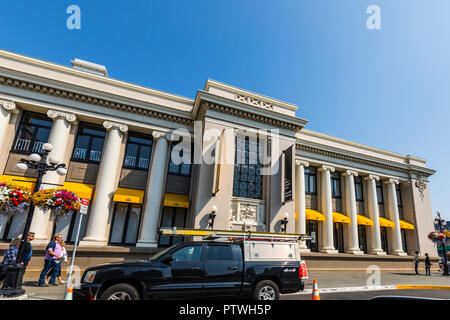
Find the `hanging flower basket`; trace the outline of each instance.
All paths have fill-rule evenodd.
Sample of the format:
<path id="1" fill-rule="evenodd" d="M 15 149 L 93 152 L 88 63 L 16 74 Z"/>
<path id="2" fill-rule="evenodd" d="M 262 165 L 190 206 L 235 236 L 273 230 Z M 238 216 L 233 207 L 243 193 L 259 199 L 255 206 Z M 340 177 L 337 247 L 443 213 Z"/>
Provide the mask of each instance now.
<path id="1" fill-rule="evenodd" d="M 31 194 L 28 190 L 20 188 L 20 187 L 5 183 L 0 183 L 0 213 L 8 216 L 8 220 L 12 219 L 15 215 L 21 214 L 29 207 L 31 199 Z"/>
<path id="2" fill-rule="evenodd" d="M 34 193 L 33 197 L 33 201 L 34 205 L 38 207 L 45 212 L 46 211 L 51 210 L 54 212 L 56 219 L 56 223 L 62 216 L 67 216 L 72 214 L 76 211 L 80 209 L 80 200 L 76 194 L 70 191 L 63 189 L 46 189 Z"/>
<path id="3" fill-rule="evenodd" d="M 435 243 L 439 241 L 441 241 L 447 237 L 443 234 L 445 233 L 435 232 L 431 232 L 428 234 L 428 238 Z"/>

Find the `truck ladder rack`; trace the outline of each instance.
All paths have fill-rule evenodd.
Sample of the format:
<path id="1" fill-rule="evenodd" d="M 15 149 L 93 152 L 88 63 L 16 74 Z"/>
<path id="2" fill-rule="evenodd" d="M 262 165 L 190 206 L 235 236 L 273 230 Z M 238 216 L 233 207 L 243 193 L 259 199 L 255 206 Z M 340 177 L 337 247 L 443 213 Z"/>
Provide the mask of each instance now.
<path id="1" fill-rule="evenodd" d="M 308 240 L 312 239 L 312 237 L 302 234 L 279 233 L 257 232 L 243 231 L 223 230 L 201 229 L 193 229 L 177 228 L 160 228 L 159 232 L 161 235 L 172 236 L 202 236 L 205 240 L 209 240 L 223 238 L 235 239 L 252 240 L 261 240 L 284 241 L 289 241 Z"/>

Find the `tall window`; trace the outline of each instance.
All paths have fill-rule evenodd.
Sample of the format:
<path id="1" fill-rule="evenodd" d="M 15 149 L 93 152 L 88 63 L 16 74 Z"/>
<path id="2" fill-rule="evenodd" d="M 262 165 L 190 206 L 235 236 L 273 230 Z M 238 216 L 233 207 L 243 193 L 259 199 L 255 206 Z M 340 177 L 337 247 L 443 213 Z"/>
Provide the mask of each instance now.
<path id="1" fill-rule="evenodd" d="M 50 131 L 52 126 L 52 122 L 49 118 L 42 114 L 33 113 L 29 112 L 24 112 L 21 119 L 19 127 L 17 132 L 15 141 L 13 145 L 12 151 L 15 152 L 30 154 L 31 153 L 42 153 L 42 145 L 48 142 Z"/>
<path id="2" fill-rule="evenodd" d="M 340 173 L 338 172 L 332 172 L 331 175 L 332 196 L 334 198 L 340 198 L 341 196 L 340 176 Z"/>
<path id="3" fill-rule="evenodd" d="M 376 186 L 377 196 L 378 204 L 383 204 L 384 202 L 383 197 L 382 186 L 382 182 L 380 181 L 376 181 Z"/>
<path id="4" fill-rule="evenodd" d="M 262 199 L 262 176 L 261 172 L 262 166 L 260 153 L 261 147 L 258 142 L 258 139 L 250 139 L 248 136 L 244 138 L 236 137 L 236 146 L 234 172 L 233 191 L 233 196 L 254 199 Z"/>
<path id="5" fill-rule="evenodd" d="M 138 232 L 140 223 L 141 212 L 142 208 L 140 205 L 136 205 L 124 203 L 117 203 L 115 208 L 112 226 L 111 225 L 110 241 L 108 241 L 112 244 L 135 244 L 137 241 Z"/>
<path id="6" fill-rule="evenodd" d="M 183 176 L 190 176 L 191 172 L 191 165 L 193 161 L 193 154 L 192 150 L 194 149 L 193 144 L 191 147 L 191 163 L 186 163 L 182 162 L 181 164 L 176 164 L 174 163 L 171 155 L 173 148 L 178 144 L 173 144 L 171 148 L 168 174 Z M 180 152 L 179 156 L 183 158 L 183 155 L 184 149 L 181 149 Z"/>
<path id="7" fill-rule="evenodd" d="M 363 188 L 362 177 L 360 176 L 356 176 L 354 182 L 355 180 L 355 187 L 356 201 L 363 201 Z"/>
<path id="8" fill-rule="evenodd" d="M 101 159 L 104 141 L 106 135 L 106 131 L 102 127 L 83 123 L 81 123 L 78 133 L 76 144 L 72 156 L 72 160 L 76 161 L 87 162 L 99 163 Z"/>
<path id="9" fill-rule="evenodd" d="M 305 175 L 305 193 L 310 194 L 316 194 L 316 168 L 312 167 L 308 167 L 304 169 Z"/>
<path id="10" fill-rule="evenodd" d="M 152 147 L 152 140 L 148 138 L 144 135 L 136 133 L 129 133 L 128 139 L 124 161 L 123 167 L 131 169 L 146 170 L 149 168 L 149 165 Z"/>
<path id="11" fill-rule="evenodd" d="M 400 186 L 398 183 L 396 186 L 396 190 L 397 202 L 399 207 L 402 207 L 402 200 Z"/>

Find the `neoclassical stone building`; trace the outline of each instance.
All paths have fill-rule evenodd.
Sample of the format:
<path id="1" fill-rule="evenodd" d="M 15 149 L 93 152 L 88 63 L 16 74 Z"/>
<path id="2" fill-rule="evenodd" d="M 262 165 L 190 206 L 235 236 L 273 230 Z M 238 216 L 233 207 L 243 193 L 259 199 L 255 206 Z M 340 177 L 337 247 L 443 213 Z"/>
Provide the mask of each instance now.
<path id="1" fill-rule="evenodd" d="M 307 121 L 295 116 L 297 106 L 208 79 L 204 88 L 197 91 L 195 99 L 186 98 L 110 78 L 105 67 L 75 59 L 70 67 L 60 65 L 0 50 L 0 171 L 0 180 L 32 187 L 36 172 L 17 170 L 16 165 L 20 158 L 42 151 L 42 143 L 49 142 L 55 147 L 51 154 L 67 164 L 68 172 L 64 177 L 49 172 L 44 178 L 43 188 L 59 186 L 75 191 L 80 197 L 90 199 L 89 212 L 82 222 L 80 247 L 99 252 L 112 248 L 151 248 L 167 246 L 183 240 L 179 237 L 164 237 L 157 234 L 160 227 L 208 228 L 213 208 L 217 206 L 214 229 L 280 232 L 283 219 L 287 219 L 287 233 L 309 233 L 314 239 L 300 243 L 304 252 L 327 254 L 389 256 L 410 254 L 416 250 L 436 256 L 436 249 L 427 238 L 427 233 L 434 229 L 428 184 L 428 178 L 436 172 L 426 167 L 425 159 L 382 150 L 307 130 Z M 36 234 L 35 244 L 45 244 L 54 233 L 61 232 L 69 243 L 74 241 L 80 215 L 76 214 L 55 223 L 51 214 L 36 211 L 31 228 Z M 192 140 L 193 151 L 203 155 L 214 149 L 212 163 L 203 159 L 195 164 L 174 162 L 170 154 L 178 144 L 188 140 L 173 133 L 176 129 L 195 135 L 202 143 Z M 0 223 L 0 237 L 3 242 L 22 233 L 25 217 L 24 213 L 10 221 L 2 216 Z M 261 143 L 266 146 L 263 151 L 271 163 L 250 163 L 248 159 L 261 153 Z M 208 129 L 219 133 L 220 138 L 209 140 L 202 136 Z M 218 157 L 228 157 L 229 161 L 219 166 Z M 237 151 L 243 149 L 243 161 L 237 161 Z M 276 138 L 267 132 L 276 132 Z M 238 140 L 236 132 L 244 137 Z"/>

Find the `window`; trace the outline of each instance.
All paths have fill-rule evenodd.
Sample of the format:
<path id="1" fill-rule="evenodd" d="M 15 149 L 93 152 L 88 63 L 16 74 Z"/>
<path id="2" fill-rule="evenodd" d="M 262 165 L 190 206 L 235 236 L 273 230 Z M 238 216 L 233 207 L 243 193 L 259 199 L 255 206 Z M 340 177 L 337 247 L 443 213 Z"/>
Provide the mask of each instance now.
<path id="1" fill-rule="evenodd" d="M 310 194 L 316 194 L 316 168 L 312 167 L 308 167 L 304 169 L 305 173 L 305 193 Z"/>
<path id="2" fill-rule="evenodd" d="M 127 145 L 126 150 L 123 167 L 125 168 L 143 170 L 148 170 L 149 166 L 150 159 L 152 147 L 152 140 L 147 138 L 145 135 L 134 133 L 130 133 L 128 137 Z"/>
<path id="3" fill-rule="evenodd" d="M 14 144 L 11 151 L 16 152 L 29 154 L 32 153 L 42 153 L 42 145 L 48 142 L 50 131 L 52 126 L 52 122 L 49 118 L 44 115 L 35 113 L 24 112 L 21 119 Z"/>
<path id="4" fill-rule="evenodd" d="M 234 166 L 233 196 L 238 197 L 256 199 L 262 199 L 262 176 L 261 171 L 262 167 L 261 160 L 261 147 L 257 139 L 249 139 L 249 137 L 236 137 L 235 165 Z"/>
<path id="5" fill-rule="evenodd" d="M 186 246 L 176 251 L 172 254 L 173 260 L 175 262 L 185 262 L 200 261 L 201 257 L 201 246 L 199 245 L 194 245 L 192 246 Z"/>
<path id="6" fill-rule="evenodd" d="M 123 203 L 117 203 L 114 214 L 113 221 L 111 228 L 110 241 L 111 244 L 135 244 L 137 241 L 138 232 L 140 223 L 141 210 L 141 206 Z"/>
<path id="7" fill-rule="evenodd" d="M 209 261 L 216 260 L 220 260 L 225 261 L 223 260 L 228 260 L 232 261 L 233 259 L 232 251 L 230 246 L 228 245 L 210 245 L 208 246 L 207 255 L 207 260 L 211 260 Z"/>
<path id="8" fill-rule="evenodd" d="M 187 209 L 185 208 L 167 207 L 167 206 L 163 208 L 161 219 L 160 227 L 168 227 L 172 228 L 174 227 L 181 228 L 185 227 L 186 218 L 187 214 Z M 176 236 L 160 235 L 159 238 L 159 246 L 170 246 L 179 243 L 183 241 L 184 237 L 180 236 Z"/>
<path id="9" fill-rule="evenodd" d="M 363 201 L 363 187 L 362 178 L 361 176 L 357 176 L 356 178 L 355 176 L 355 187 L 356 201 Z"/>
<path id="10" fill-rule="evenodd" d="M 339 198 L 341 197 L 340 178 L 340 173 L 338 172 L 332 172 L 331 175 L 332 196 L 334 198 Z"/>
<path id="11" fill-rule="evenodd" d="M 396 190 L 397 202 L 399 207 L 402 207 L 402 202 L 401 191 L 399 183 L 397 186 L 396 184 Z"/>
<path id="12" fill-rule="evenodd" d="M 106 131 L 102 127 L 94 125 L 85 124 L 81 123 L 79 129 L 77 139 L 73 153 L 72 158 L 73 161 L 90 162 L 99 163 L 101 159 Z"/>
<path id="13" fill-rule="evenodd" d="M 170 155 L 169 168 L 168 173 L 173 175 L 186 176 L 190 176 L 191 172 L 191 164 L 193 161 L 193 152 L 191 152 L 191 163 L 187 163 L 175 164 L 172 160 L 172 156 L 171 156 L 173 148 L 178 144 L 172 144 Z M 183 152 L 186 150 L 182 149 L 180 151 L 180 157 L 183 157 Z M 190 149 L 193 150 L 193 144 Z"/>
<path id="14" fill-rule="evenodd" d="M 383 196 L 382 187 L 382 183 L 381 181 L 377 181 L 376 183 L 376 187 L 377 195 L 378 204 L 382 204 L 384 203 Z"/>

